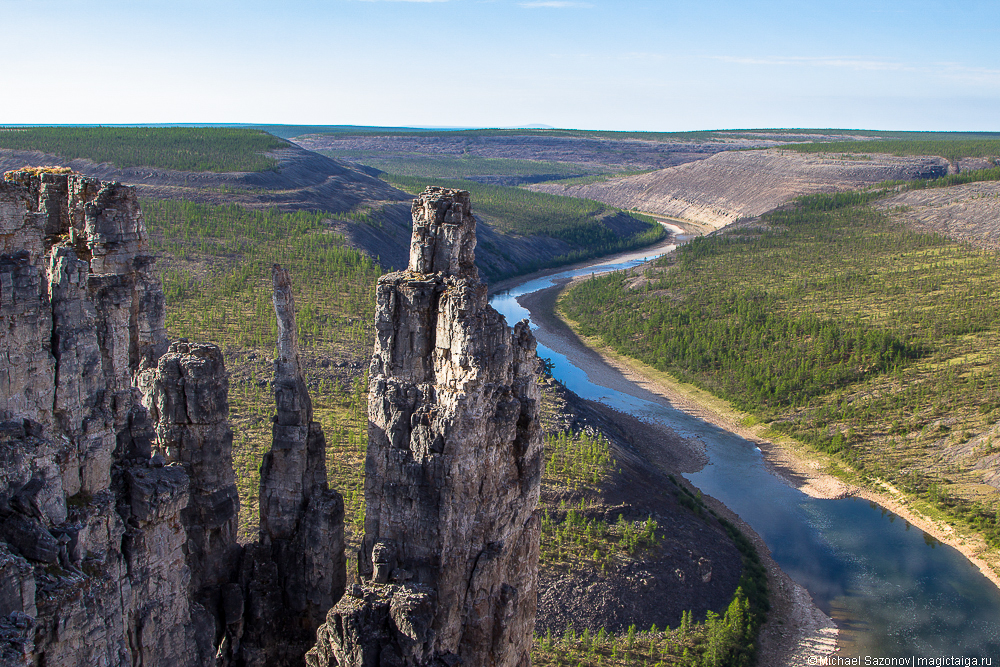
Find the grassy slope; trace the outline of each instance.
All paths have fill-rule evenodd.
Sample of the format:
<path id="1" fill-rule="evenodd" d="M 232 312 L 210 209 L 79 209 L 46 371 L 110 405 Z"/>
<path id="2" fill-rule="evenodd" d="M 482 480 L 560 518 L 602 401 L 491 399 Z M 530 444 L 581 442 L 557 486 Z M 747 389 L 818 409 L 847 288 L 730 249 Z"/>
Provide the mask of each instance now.
<path id="1" fill-rule="evenodd" d="M 239 172 L 263 171 L 277 166 L 277 161 L 262 154 L 289 145 L 285 141 L 258 130 L 235 128 L 162 128 L 47 127 L 43 128 L 0 128 L 0 148 L 43 151 L 69 159 L 84 158 L 100 163 L 109 162 L 120 168 L 143 166 L 184 171 Z"/>
<path id="2" fill-rule="evenodd" d="M 869 483 L 884 479 L 906 490 L 1000 546 L 997 518 L 998 495 L 971 467 L 991 464 L 1000 411 L 1000 262 L 997 254 L 968 247 L 937 236 L 913 233 L 847 196 L 810 197 L 794 210 L 771 213 L 758 224 L 692 243 L 641 276 L 614 275 L 590 281 L 572 290 L 563 303 L 568 315 L 618 351 L 714 392 L 773 427 L 849 463 Z"/>

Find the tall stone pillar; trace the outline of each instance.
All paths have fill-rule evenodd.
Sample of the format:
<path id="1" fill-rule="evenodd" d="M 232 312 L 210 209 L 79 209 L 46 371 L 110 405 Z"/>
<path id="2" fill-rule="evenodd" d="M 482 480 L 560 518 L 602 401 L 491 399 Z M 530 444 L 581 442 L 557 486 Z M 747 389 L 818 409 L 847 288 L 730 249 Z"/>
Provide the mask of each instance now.
<path id="1" fill-rule="evenodd" d="M 260 495 L 260 541 L 248 547 L 242 578 L 248 582 L 247 628 L 243 636 L 243 664 L 250 666 L 300 665 L 329 609 L 343 596 L 346 579 L 344 544 L 344 505 L 341 495 L 328 487 L 325 462 L 326 442 L 321 425 L 313 419 L 312 406 L 299 360 L 293 296 L 288 271 L 276 265 L 273 269 L 273 299 L 278 325 L 278 352 L 275 362 L 274 390 L 277 410 L 272 427 L 272 446 L 261 464 Z"/>
<path id="2" fill-rule="evenodd" d="M 365 537 L 358 559 L 362 582 L 331 610 L 306 663 L 310 665 L 443 665 L 528 666 L 535 616 L 540 521 L 536 510 L 542 465 L 542 436 L 538 414 L 539 396 L 535 342 L 525 321 L 510 329 L 502 316 L 487 304 L 487 288 L 474 265 L 475 225 L 468 192 L 431 187 L 413 202 L 413 232 L 408 270 L 382 276 L 377 287 L 376 342 L 369 377 L 369 437 L 365 486 L 366 508 Z"/>

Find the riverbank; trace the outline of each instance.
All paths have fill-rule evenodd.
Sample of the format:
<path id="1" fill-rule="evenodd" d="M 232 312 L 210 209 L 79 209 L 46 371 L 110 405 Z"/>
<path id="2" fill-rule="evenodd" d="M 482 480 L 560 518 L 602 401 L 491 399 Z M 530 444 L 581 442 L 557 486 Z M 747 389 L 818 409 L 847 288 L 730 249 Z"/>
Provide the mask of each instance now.
<path id="1" fill-rule="evenodd" d="M 581 337 L 576 333 L 575 323 L 558 314 L 556 306 L 558 295 L 571 281 L 563 281 L 548 298 L 544 308 L 539 308 L 538 318 L 545 317 L 541 311 L 547 310 L 549 323 L 556 319 L 582 345 L 598 356 L 627 380 L 651 393 L 666 399 L 676 408 L 743 437 L 758 446 L 769 469 L 788 484 L 815 498 L 836 498 L 852 496 L 873 502 L 897 515 L 935 539 L 954 548 L 972 563 L 996 586 L 1000 589 L 1000 556 L 990 549 L 983 538 L 976 534 L 958 530 L 946 521 L 935 518 L 920 510 L 920 503 L 884 481 L 877 489 L 843 481 L 854 477 L 854 471 L 792 439 L 770 431 L 766 425 L 754 423 L 750 416 L 733 409 L 727 402 L 691 385 L 679 382 L 671 376 L 634 359 L 619 354 L 596 339 Z M 525 302 L 535 295 L 526 295 Z"/>
<path id="2" fill-rule="evenodd" d="M 709 507 L 738 527 L 753 542 L 767 569 L 772 608 L 769 620 L 761 630 L 758 663 L 764 667 L 808 664 L 807 660 L 835 653 L 838 633 L 835 623 L 815 605 L 807 591 L 788 577 L 770 556 L 770 551 L 760 536 L 722 503 L 705 495 Z M 572 354 L 576 365 L 584 370 L 593 382 L 643 398 L 646 392 L 668 398 L 657 384 L 608 357 L 605 351 L 591 349 L 573 333 L 567 324 L 554 315 L 558 293 L 570 281 L 561 281 L 553 287 L 522 296 L 517 301 L 531 312 L 532 319 L 538 326 L 534 333 L 539 342 L 553 349 Z M 706 464 L 701 443 L 677 438 L 664 437 L 649 446 L 650 451 L 642 453 L 653 462 L 665 455 L 662 449 L 668 449 L 667 456 L 691 461 L 694 455 L 700 467 Z M 671 403 L 707 420 L 715 412 L 700 407 L 698 401 L 684 398 L 677 393 Z"/>

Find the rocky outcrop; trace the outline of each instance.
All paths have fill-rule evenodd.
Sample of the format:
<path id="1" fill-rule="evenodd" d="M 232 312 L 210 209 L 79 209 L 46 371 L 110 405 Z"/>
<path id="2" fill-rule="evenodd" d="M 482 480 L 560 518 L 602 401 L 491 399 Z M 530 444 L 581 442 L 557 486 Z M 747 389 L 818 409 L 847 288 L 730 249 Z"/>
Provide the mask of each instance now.
<path id="1" fill-rule="evenodd" d="M 168 463 L 182 467 L 188 478 L 188 502 L 180 514 L 186 537 L 185 554 L 191 575 L 189 585 L 192 600 L 209 629 L 210 645 L 217 646 L 228 626 L 222 610 L 224 590 L 235 580 L 242 550 L 237 541 L 239 501 L 232 461 L 233 435 L 228 423 L 228 380 L 221 351 L 216 345 L 181 342 L 171 344 L 167 352 L 159 359 L 147 397 L 150 414 L 155 424 L 157 453 Z"/>
<path id="2" fill-rule="evenodd" d="M 262 540 L 245 548 L 236 543 L 238 500 L 232 463 L 227 376 L 219 347 L 182 341 L 166 346 L 163 294 L 148 250 L 142 215 L 132 188 L 50 168 L 9 172 L 0 186 L 0 656 L 5 664 L 81 666 L 297 665 L 314 639 L 312 632 L 344 589 L 343 502 L 326 487 L 323 433 L 314 421 L 294 350 L 294 316 L 286 274 L 276 305 L 282 329 L 274 445 L 262 483 Z"/>
<path id="3" fill-rule="evenodd" d="M 413 202 L 413 232 L 408 270 L 383 276 L 377 287 L 376 344 L 370 368 L 365 538 L 358 558 L 361 581 L 330 611 L 306 663 L 318 665 L 528 665 L 535 612 L 539 530 L 537 504 L 542 461 L 535 342 L 525 321 L 509 330 L 503 317 L 487 305 L 487 293 L 474 265 L 475 225 L 467 192 L 430 187 Z"/>
<path id="4" fill-rule="evenodd" d="M 0 185 L 0 370 L 0 562 L 5 574 L 0 596 L 0 616 L 8 618 L 15 643 L 0 650 L 20 652 L 23 664 L 96 665 L 196 665 L 212 658 L 211 633 L 200 632 L 200 607 L 189 600 L 190 569 L 184 556 L 187 537 L 180 518 L 192 491 L 185 470 L 150 458 L 153 432 L 147 413 L 138 401 L 133 378 L 165 351 L 163 297 L 152 271 L 141 213 L 133 189 L 72 174 L 27 170 L 8 174 Z"/>
<path id="5" fill-rule="evenodd" d="M 299 361 L 293 297 L 288 272 L 277 265 L 273 268 L 274 304 L 278 325 L 278 353 L 275 360 L 274 392 L 278 411 L 274 419 L 272 446 L 262 462 L 260 488 L 260 541 L 247 550 L 243 578 L 248 584 L 249 611 L 244 642 L 244 661 L 253 665 L 301 664 L 302 656 L 314 642 L 316 629 L 324 621 L 327 610 L 343 595 L 346 579 L 342 496 L 328 488 L 325 463 L 326 445 L 322 428 L 313 418 L 312 407 Z"/>

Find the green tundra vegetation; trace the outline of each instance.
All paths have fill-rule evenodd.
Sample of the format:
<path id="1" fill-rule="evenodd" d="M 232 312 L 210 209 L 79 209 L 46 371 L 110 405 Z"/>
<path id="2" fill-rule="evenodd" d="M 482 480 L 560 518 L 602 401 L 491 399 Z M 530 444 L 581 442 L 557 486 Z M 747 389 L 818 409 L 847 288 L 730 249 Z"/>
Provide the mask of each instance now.
<path id="1" fill-rule="evenodd" d="M 806 143 L 785 145 L 781 148 L 807 153 L 889 154 L 899 156 L 940 156 L 952 161 L 964 158 L 1000 158 L 1000 139 L 994 138 L 906 138 L 882 139 L 870 141 L 842 141 L 826 143 Z"/>
<path id="2" fill-rule="evenodd" d="M 704 622 L 693 622 L 690 612 L 685 612 L 678 628 L 658 630 L 655 625 L 646 631 L 639 631 L 634 624 L 623 634 L 608 633 L 604 628 L 592 633 L 588 627 L 579 632 L 570 625 L 560 637 L 549 633 L 535 639 L 532 654 L 532 663 L 541 667 L 748 667 L 754 664 L 756 635 L 759 625 L 756 614 L 742 589 L 738 589 L 723 617 L 710 610 Z"/>
<path id="3" fill-rule="evenodd" d="M 743 573 L 730 605 L 723 617 L 710 611 L 702 622 L 696 622 L 686 611 L 678 628 L 639 632 L 633 624 L 626 633 L 609 633 L 605 629 L 576 631 L 571 625 L 560 638 L 549 632 L 534 639 L 532 663 L 546 667 L 670 665 L 689 666 L 748 666 L 754 663 L 756 635 L 769 609 L 766 571 L 752 543 L 732 524 L 707 507 L 701 497 L 670 477 L 678 503 L 707 521 L 718 521 L 741 553 Z M 564 496 L 557 506 L 543 510 L 540 568 L 564 571 L 608 569 L 618 563 L 639 559 L 656 550 L 665 537 L 652 517 L 640 522 L 626 522 L 621 516 L 613 523 L 587 515 L 617 467 L 606 438 L 581 431 L 550 433 L 545 440 L 545 465 L 542 480 L 543 496 L 557 494 Z"/>
<path id="4" fill-rule="evenodd" d="M 740 583 L 726 612 L 721 617 L 710 610 L 703 621 L 696 622 L 689 611 L 683 613 L 679 627 L 638 631 L 634 624 L 624 633 L 609 633 L 605 629 L 576 631 L 571 624 L 560 637 L 550 631 L 534 639 L 532 663 L 546 667 L 656 666 L 661 665 L 728 667 L 753 665 L 755 660 L 757 635 L 769 609 L 766 571 L 752 543 L 729 522 L 719 517 L 684 486 L 674 482 L 681 504 L 702 516 L 710 514 L 723 526 L 741 553 L 743 568 Z M 540 567 L 565 567 L 567 563 L 579 568 L 604 568 L 615 560 L 638 556 L 644 551 L 655 549 L 661 539 L 656 534 L 656 522 L 650 519 L 633 526 L 621 519 L 610 527 L 604 521 L 586 519 L 586 501 L 582 500 L 578 508 L 560 504 L 561 521 L 557 522 L 546 511 L 542 528 Z M 560 480 L 551 478 L 548 471 L 543 479 L 543 486 L 559 485 Z M 593 465 L 597 471 L 608 471 L 604 462 Z M 547 472 L 552 460 L 547 453 Z M 583 445 L 588 449 L 592 447 L 592 441 Z M 550 436 L 547 447 L 554 439 Z"/>
<path id="5" fill-rule="evenodd" d="M 877 488 L 883 479 L 919 497 L 927 511 L 981 533 L 992 546 L 1000 546 L 997 495 L 974 467 L 992 465 L 1000 406 L 1000 255 L 930 234 L 917 233 L 866 204 L 885 191 L 806 196 L 795 204 L 722 234 L 697 239 L 640 272 L 620 272 L 585 282 L 566 293 L 560 308 L 588 335 L 595 335 L 615 350 L 719 395 L 777 432 L 789 435 L 844 462 L 863 481 Z"/>
<path id="6" fill-rule="evenodd" d="M 98 163 L 107 162 L 121 168 L 144 166 L 165 169 L 200 172 L 257 172 L 275 168 L 278 162 L 264 153 L 289 146 L 287 142 L 260 130 L 239 128 L 177 127 L 42 127 L 16 128 L 0 128 L 0 148 L 20 150 L 38 150 L 68 159 L 88 159 Z"/>
<path id="7" fill-rule="evenodd" d="M 606 181 L 615 178 L 646 174 L 656 170 L 647 169 L 639 170 L 622 171 L 571 177 L 547 181 L 546 183 L 568 186 L 577 185 L 586 185 Z"/>
<path id="8" fill-rule="evenodd" d="M 290 271 L 295 289 L 300 347 L 305 358 L 368 358 L 373 340 L 374 287 L 382 269 L 367 256 L 345 245 L 344 238 L 330 231 L 327 221 L 335 217 L 355 221 L 367 215 L 362 212 L 340 214 L 249 210 L 235 205 L 215 206 L 181 201 L 143 200 L 142 205 L 153 248 L 160 256 L 167 307 L 167 326 L 170 339 L 184 338 L 219 343 L 231 373 L 230 404 L 234 435 L 234 456 L 241 502 L 241 534 L 251 536 L 256 532 L 260 459 L 270 446 L 274 399 L 268 383 L 273 376 L 272 363 L 277 331 L 272 302 L 271 268 L 276 262 Z M 366 446 L 367 384 L 359 372 L 352 382 L 339 382 L 308 362 L 306 372 L 317 420 L 323 425 L 328 441 L 328 473 L 345 498 L 349 534 L 358 535 L 363 521 L 363 463 Z"/>
<path id="9" fill-rule="evenodd" d="M 530 191 L 519 188 L 484 184 L 466 180 L 445 180 L 384 174 L 385 179 L 395 187 L 414 194 L 421 192 L 429 185 L 464 189 L 470 192 L 475 213 L 482 215 L 498 230 L 519 235 L 543 235 L 564 241 L 578 248 L 559 260 L 565 263 L 648 245 L 665 236 L 665 229 L 651 218 L 632 212 L 626 212 L 599 202 Z M 630 236 L 621 237 L 608 225 L 613 219 L 630 223 L 639 230 Z"/>
<path id="10" fill-rule="evenodd" d="M 580 500 L 568 503 L 564 497 L 557 507 L 543 513 L 540 563 L 543 568 L 552 567 L 571 571 L 575 569 L 604 569 L 620 558 L 635 556 L 641 551 L 658 545 L 657 522 L 651 518 L 639 524 L 624 521 L 621 516 L 616 523 L 588 517 L 588 513 L 616 466 L 605 436 L 578 432 L 560 432 L 547 435 L 544 452 L 545 460 L 542 480 L 543 490 L 572 491 L 572 498 Z"/>
<path id="11" fill-rule="evenodd" d="M 560 486 L 580 492 L 597 491 L 608 478 L 613 468 L 613 461 L 607 439 L 599 435 L 595 436 L 584 432 L 573 433 L 561 432 L 548 434 L 545 444 L 545 465 L 543 475 L 543 483 Z"/>

